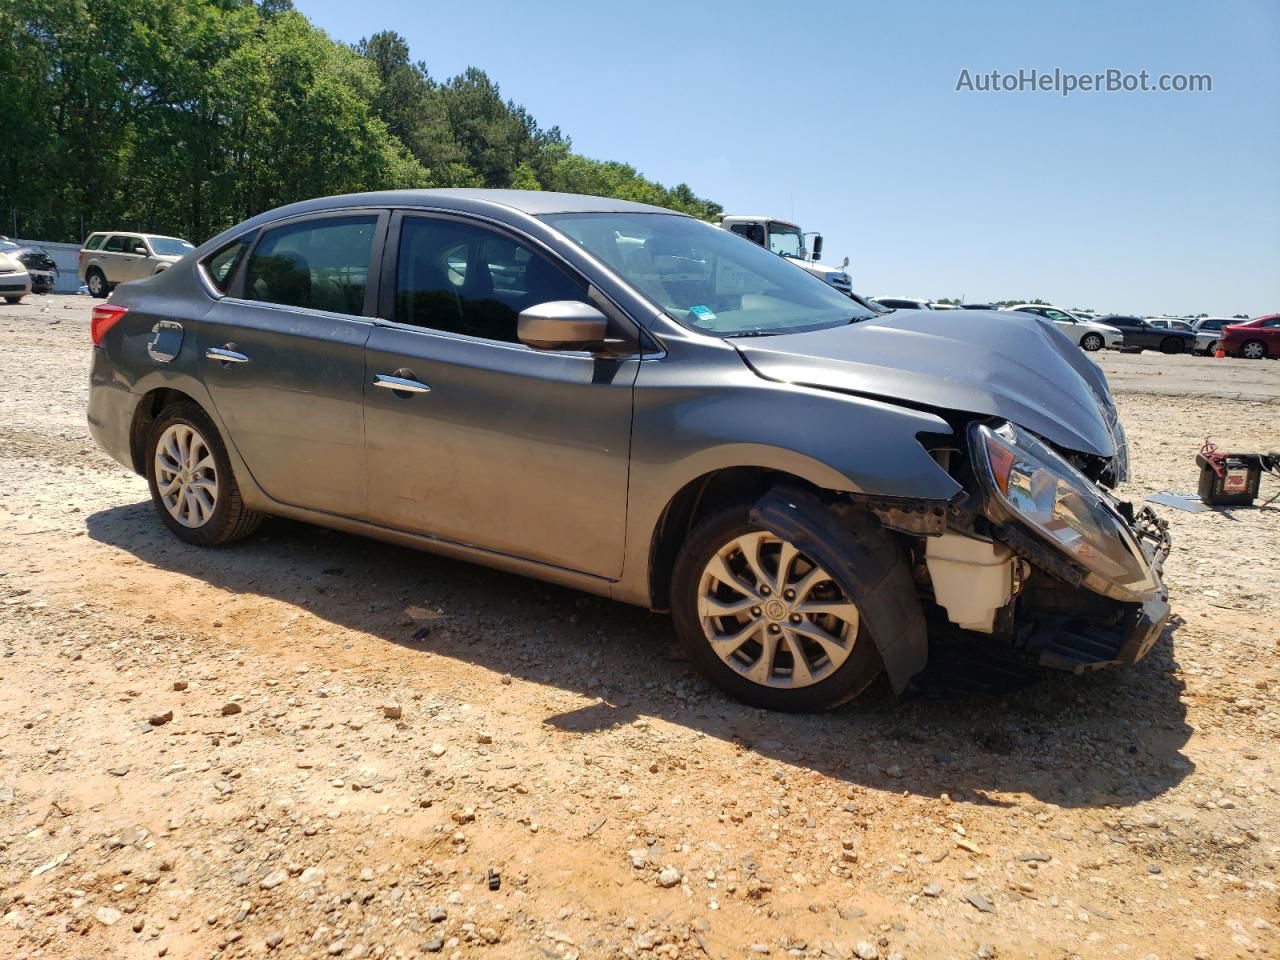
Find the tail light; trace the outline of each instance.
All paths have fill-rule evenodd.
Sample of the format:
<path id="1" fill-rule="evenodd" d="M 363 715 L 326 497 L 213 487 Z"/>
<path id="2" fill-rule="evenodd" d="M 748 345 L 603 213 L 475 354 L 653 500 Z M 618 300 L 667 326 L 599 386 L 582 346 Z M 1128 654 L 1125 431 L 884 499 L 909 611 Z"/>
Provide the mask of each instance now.
<path id="1" fill-rule="evenodd" d="M 78 265 L 83 263 L 84 255 L 84 251 L 81 249 L 78 253 Z"/>
<path id="2" fill-rule="evenodd" d="M 126 307 L 108 303 L 95 306 L 92 311 L 91 324 L 91 336 L 94 346 L 100 346 L 105 335 L 128 311 Z"/>

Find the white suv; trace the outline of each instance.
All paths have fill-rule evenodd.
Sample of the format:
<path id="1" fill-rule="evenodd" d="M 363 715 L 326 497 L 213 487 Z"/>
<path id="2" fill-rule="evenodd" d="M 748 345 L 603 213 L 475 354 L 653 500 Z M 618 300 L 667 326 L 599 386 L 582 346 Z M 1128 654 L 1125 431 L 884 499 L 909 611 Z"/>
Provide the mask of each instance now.
<path id="1" fill-rule="evenodd" d="M 1049 319 L 1083 349 L 1087 351 L 1096 351 L 1104 348 L 1120 348 L 1123 343 L 1123 333 L 1115 327 L 1085 319 L 1064 309 L 1044 304 L 1028 304 L 1024 303 L 1001 308 L 1001 310 L 1029 313 Z"/>
<path id="2" fill-rule="evenodd" d="M 106 297 L 114 286 L 120 283 L 149 277 L 166 269 L 193 249 L 193 245 L 184 239 L 160 235 L 119 232 L 98 232 L 90 235 L 79 253 L 79 272 L 82 282 L 88 286 L 90 294 L 95 297 Z"/>

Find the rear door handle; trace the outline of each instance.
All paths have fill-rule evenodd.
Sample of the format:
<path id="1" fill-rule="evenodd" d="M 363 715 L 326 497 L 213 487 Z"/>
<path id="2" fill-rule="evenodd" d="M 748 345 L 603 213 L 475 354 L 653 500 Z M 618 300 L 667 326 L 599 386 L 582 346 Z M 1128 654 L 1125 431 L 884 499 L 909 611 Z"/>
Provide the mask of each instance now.
<path id="1" fill-rule="evenodd" d="M 395 375 L 377 374 L 374 379 L 374 386 L 392 390 L 397 393 L 429 393 L 431 390 L 430 386 L 413 378 L 412 371 L 398 370 Z"/>
<path id="2" fill-rule="evenodd" d="M 206 358 L 217 360 L 224 364 L 231 363 L 244 363 L 249 362 L 249 358 L 245 355 L 230 349 L 223 347 L 211 347 L 207 349 L 205 354 Z"/>

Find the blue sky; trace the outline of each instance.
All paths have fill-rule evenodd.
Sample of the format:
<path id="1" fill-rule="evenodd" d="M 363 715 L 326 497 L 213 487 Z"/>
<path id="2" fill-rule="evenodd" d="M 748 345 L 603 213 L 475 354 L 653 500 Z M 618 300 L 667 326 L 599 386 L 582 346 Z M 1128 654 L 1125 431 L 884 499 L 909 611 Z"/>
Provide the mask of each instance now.
<path id="1" fill-rule="evenodd" d="M 780 216 L 825 233 L 827 263 L 848 256 L 856 290 L 872 295 L 963 296 L 971 301 L 1036 296 L 1062 304 L 1111 311 L 1230 314 L 1280 310 L 1280 2 L 856 3 L 707 2 L 573 3 L 558 0 L 437 3 L 405 0 L 295 0 L 297 7 L 336 39 L 350 43 L 381 29 L 398 30 L 438 80 L 478 65 L 545 126 L 559 125 L 581 154 L 625 161 L 668 186 L 681 181 L 733 212 Z M 1106 71 L 1211 74 L 1212 93 L 956 93 L 959 74 L 1056 69 L 1082 74 Z"/>

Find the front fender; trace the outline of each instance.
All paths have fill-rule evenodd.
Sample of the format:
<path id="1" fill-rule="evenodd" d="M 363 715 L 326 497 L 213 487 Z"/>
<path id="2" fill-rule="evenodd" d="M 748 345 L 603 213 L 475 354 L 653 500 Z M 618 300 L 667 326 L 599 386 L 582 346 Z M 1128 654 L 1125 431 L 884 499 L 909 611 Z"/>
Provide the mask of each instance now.
<path id="1" fill-rule="evenodd" d="M 951 435 L 953 431 L 942 417 L 876 400 L 763 380 L 751 375 L 736 384 L 717 388 L 659 389 L 645 382 L 645 369 L 637 380 L 628 504 L 627 545 L 623 574 L 614 591 L 618 599 L 650 605 L 649 563 L 654 534 L 669 503 L 686 485 L 709 474 L 736 467 L 764 468 L 795 476 L 821 489 L 876 497 L 947 502 L 963 489 L 921 445 L 919 434 Z"/>

